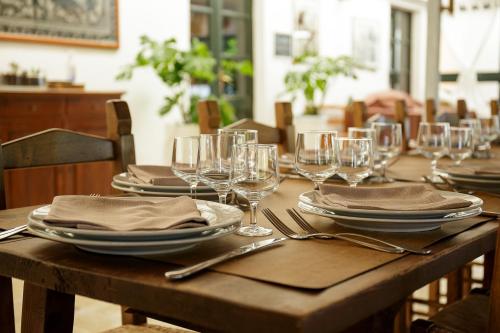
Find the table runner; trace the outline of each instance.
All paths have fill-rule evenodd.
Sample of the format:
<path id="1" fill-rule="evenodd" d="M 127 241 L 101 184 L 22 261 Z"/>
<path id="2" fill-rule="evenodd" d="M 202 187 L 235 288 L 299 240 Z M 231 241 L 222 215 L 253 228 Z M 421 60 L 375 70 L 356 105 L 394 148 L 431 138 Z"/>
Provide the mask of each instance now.
<path id="1" fill-rule="evenodd" d="M 283 245 L 218 265 L 212 270 L 293 287 L 307 289 L 324 289 L 348 279 L 398 259 L 407 254 L 393 254 L 376 251 L 338 240 L 286 240 Z M 376 236 L 388 241 L 415 247 L 425 247 L 445 238 L 452 236 L 491 219 L 486 217 L 476 217 L 460 221 L 447 223 L 440 229 L 428 232 L 397 234 L 399 233 L 385 233 L 363 232 L 364 234 Z M 251 238 L 232 235 L 215 241 L 205 243 L 190 251 L 183 254 L 154 256 L 147 258 L 175 264 L 187 265 L 199 262 L 240 246 L 265 238 Z M 285 180 L 281 185 L 279 191 L 264 199 L 261 206 L 269 208 L 284 222 L 295 230 L 300 230 L 284 210 L 288 208 L 296 207 L 298 194 L 312 189 L 312 183 L 308 181 L 292 180 Z M 353 231 L 336 225 L 329 218 L 303 214 L 305 218 L 314 226 L 322 231 L 328 232 Z M 258 223 L 267 227 L 272 227 L 259 211 L 258 218 Z M 273 235 L 267 238 L 278 237 L 282 235 L 278 230 L 274 230 Z M 248 213 L 244 222 L 248 224 Z"/>

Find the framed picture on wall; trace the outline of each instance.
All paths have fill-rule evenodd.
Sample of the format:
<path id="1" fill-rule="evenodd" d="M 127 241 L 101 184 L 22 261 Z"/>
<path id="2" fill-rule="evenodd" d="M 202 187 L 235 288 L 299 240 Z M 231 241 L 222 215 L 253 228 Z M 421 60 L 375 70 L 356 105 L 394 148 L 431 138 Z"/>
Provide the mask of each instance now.
<path id="1" fill-rule="evenodd" d="M 379 28 L 380 24 L 378 21 L 369 19 L 355 18 L 353 21 L 353 35 L 352 39 L 353 43 L 353 58 L 359 63 L 373 69 L 377 69 L 380 58 L 380 32 Z"/>
<path id="2" fill-rule="evenodd" d="M 0 0 L 0 39 L 5 40 L 45 43 L 104 48 L 119 48 L 118 0 L 95 0 L 91 1 L 85 0 L 34 0 L 30 1 L 22 0 Z"/>

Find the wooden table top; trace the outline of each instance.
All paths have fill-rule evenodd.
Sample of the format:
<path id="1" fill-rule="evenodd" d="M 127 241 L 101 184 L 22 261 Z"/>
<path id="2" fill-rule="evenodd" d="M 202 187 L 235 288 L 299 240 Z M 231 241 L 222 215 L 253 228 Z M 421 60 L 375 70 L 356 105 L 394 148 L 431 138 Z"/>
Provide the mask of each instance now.
<path id="1" fill-rule="evenodd" d="M 399 259 L 321 291 L 306 291 L 216 272 L 208 271 L 182 282 L 168 282 L 162 272 L 174 267 L 164 263 L 128 257 L 110 256 L 87 253 L 72 246 L 37 238 L 20 238 L 0 243 L 0 275 L 15 277 L 43 287 L 70 294 L 76 294 L 124 305 L 165 316 L 180 322 L 184 322 L 211 330 L 249 332 L 261 331 L 298 332 L 340 331 L 365 318 L 392 305 L 410 294 L 415 290 L 481 255 L 494 249 L 497 222 L 488 222 L 431 246 L 434 254 L 427 256 L 408 255 Z M 25 223 L 26 217 L 33 207 L 0 211 L 0 227 L 5 228 Z M 264 200 L 262 206 L 282 209 L 295 206 L 297 201 L 295 194 L 277 192 L 274 200 Z M 479 194 L 485 201 L 488 210 L 500 211 L 500 198 Z M 418 157 L 402 157 L 415 159 L 415 171 L 421 172 L 422 164 L 429 162 Z M 307 181 L 288 179 L 284 182 L 292 182 L 301 188 Z"/>

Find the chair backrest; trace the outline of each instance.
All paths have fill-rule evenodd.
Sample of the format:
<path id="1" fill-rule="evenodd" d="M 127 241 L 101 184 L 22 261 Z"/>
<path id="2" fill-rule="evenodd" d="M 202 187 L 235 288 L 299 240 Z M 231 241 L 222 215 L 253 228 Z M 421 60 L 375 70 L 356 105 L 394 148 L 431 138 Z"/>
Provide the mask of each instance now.
<path id="1" fill-rule="evenodd" d="M 498 100 L 491 100 L 490 102 L 491 116 L 495 116 L 499 114 L 499 105 Z"/>
<path id="2" fill-rule="evenodd" d="M 259 143 L 268 144 L 278 144 L 282 153 L 287 152 L 293 152 L 295 143 L 295 132 L 293 124 L 293 115 L 290 102 L 275 102 L 276 127 L 272 127 L 256 122 L 251 119 L 242 119 L 225 127 L 235 129 L 239 128 L 244 129 L 253 129 L 258 130 L 259 136 Z M 215 134 L 220 127 L 220 122 L 221 118 L 218 103 L 212 100 L 205 100 L 199 102 L 197 106 L 200 134 Z"/>
<path id="3" fill-rule="evenodd" d="M 494 261 L 493 274 L 491 283 L 490 300 L 489 330 L 490 333 L 496 332 L 500 332 L 500 227 L 497 231 L 496 244 L 495 257 Z M 496 222 L 499 222 L 498 218 Z"/>
<path id="4" fill-rule="evenodd" d="M 426 113 L 425 121 L 428 122 L 435 122 L 436 108 L 435 100 L 433 99 L 427 99 L 425 105 L 425 115 Z"/>
<path id="5" fill-rule="evenodd" d="M 128 106 L 125 101 L 117 100 L 109 100 L 106 106 L 107 132 L 107 138 L 56 128 L 46 130 L 3 143 L 0 147 L 0 209 L 6 209 L 6 203 L 3 171 L 10 169 L 25 168 L 102 161 L 115 161 L 114 166 L 115 173 L 124 172 L 128 165 L 135 163 L 135 153 L 133 137 L 131 133 L 131 120 Z"/>
<path id="6" fill-rule="evenodd" d="M 468 111 L 466 101 L 463 99 L 458 99 L 457 102 L 457 110 L 456 108 L 458 118 L 461 119 L 465 119 L 467 116 Z"/>

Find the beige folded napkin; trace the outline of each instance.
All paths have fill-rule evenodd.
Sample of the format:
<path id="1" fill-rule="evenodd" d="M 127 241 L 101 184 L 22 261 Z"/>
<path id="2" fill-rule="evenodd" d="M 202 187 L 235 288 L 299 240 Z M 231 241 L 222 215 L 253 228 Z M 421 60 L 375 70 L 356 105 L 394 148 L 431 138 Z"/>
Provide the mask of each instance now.
<path id="1" fill-rule="evenodd" d="M 431 210 L 461 208 L 470 206 L 472 202 L 458 198 L 446 198 L 425 185 L 415 184 L 389 184 L 391 185 L 380 187 L 358 187 L 354 188 L 337 185 L 321 185 L 320 190 L 322 202 L 333 207 L 356 209 L 389 210 L 407 211 L 414 210 Z"/>
<path id="2" fill-rule="evenodd" d="M 129 165 L 127 169 L 130 179 L 135 182 L 140 183 L 163 186 L 185 186 L 188 184 L 179 177 L 175 176 L 171 168 L 166 166 L 150 165 Z"/>
<path id="3" fill-rule="evenodd" d="M 66 196 L 56 196 L 53 201 L 48 215 L 43 222 L 57 226 L 84 229 L 96 229 L 122 231 L 154 230 L 175 229 L 206 226 L 209 222 L 200 215 L 194 200 L 184 196 L 172 198 L 131 198 L 109 197 L 94 197 L 78 195 L 68 195 Z"/>

